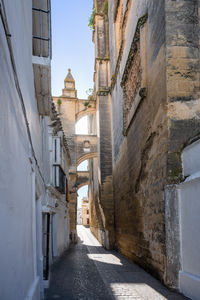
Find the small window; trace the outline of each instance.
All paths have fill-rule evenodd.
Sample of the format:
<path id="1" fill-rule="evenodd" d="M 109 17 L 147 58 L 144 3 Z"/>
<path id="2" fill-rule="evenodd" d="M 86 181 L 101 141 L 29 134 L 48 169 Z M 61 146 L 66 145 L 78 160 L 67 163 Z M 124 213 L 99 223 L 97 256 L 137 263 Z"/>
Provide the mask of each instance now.
<path id="1" fill-rule="evenodd" d="M 33 41 L 32 45 L 33 49 L 33 56 L 46 57 L 51 57 L 51 11 L 50 0 L 32 0 L 32 23 Z"/>
<path id="2" fill-rule="evenodd" d="M 57 162 L 57 139 L 55 139 L 54 142 L 54 161 Z"/>

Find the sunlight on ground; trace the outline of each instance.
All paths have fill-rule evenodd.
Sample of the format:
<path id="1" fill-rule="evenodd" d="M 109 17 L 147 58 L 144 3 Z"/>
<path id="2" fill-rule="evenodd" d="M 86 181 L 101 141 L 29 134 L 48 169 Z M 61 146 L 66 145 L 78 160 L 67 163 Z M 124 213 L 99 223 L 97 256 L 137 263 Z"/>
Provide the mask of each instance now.
<path id="1" fill-rule="evenodd" d="M 124 294 L 126 294 L 127 298 L 130 297 L 135 297 L 137 298 L 145 295 L 145 298 L 138 298 L 141 299 L 147 299 L 160 300 L 164 300 L 169 299 L 163 296 L 149 285 L 145 283 L 139 282 L 141 283 L 136 282 L 130 283 L 121 283 L 117 282 L 115 283 L 111 283 L 110 286 L 112 290 L 112 292 L 115 297 Z M 148 296 L 148 298 L 146 298 L 147 294 Z"/>
<path id="2" fill-rule="evenodd" d="M 104 254 L 100 253 L 98 254 L 88 254 L 86 255 L 90 258 L 89 259 L 97 261 L 105 264 L 109 264 L 118 265 L 122 266 L 122 264 L 119 258 L 118 258 L 111 254 Z"/>
<path id="3" fill-rule="evenodd" d="M 102 277 L 106 282 L 110 291 L 111 299 L 138 299 L 161 300 L 165 300 L 169 299 L 169 293 L 157 280 L 153 278 L 148 274 L 140 268 L 132 268 L 133 265 L 129 262 L 125 263 L 119 258 L 113 254 L 103 249 L 101 245 L 94 236 L 90 233 L 90 229 L 80 225 L 77 226 L 78 235 L 80 239 L 82 244 L 88 246 L 88 251 L 92 253 L 87 253 L 88 258 L 94 262 L 99 272 Z"/>
<path id="4" fill-rule="evenodd" d="M 76 134 L 88 134 L 88 117 L 86 116 L 82 118 L 76 123 L 75 130 Z"/>

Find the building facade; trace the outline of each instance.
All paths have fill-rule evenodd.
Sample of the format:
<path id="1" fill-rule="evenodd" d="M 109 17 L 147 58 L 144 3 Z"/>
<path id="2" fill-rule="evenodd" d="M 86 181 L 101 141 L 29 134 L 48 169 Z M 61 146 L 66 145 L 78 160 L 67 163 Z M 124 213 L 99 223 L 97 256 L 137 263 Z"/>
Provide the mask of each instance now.
<path id="1" fill-rule="evenodd" d="M 90 215 L 89 212 L 89 199 L 86 197 L 85 196 L 82 200 L 82 214 L 81 212 L 82 225 L 87 226 L 89 226 L 90 223 L 89 222 L 90 217 L 88 216 Z"/>
<path id="2" fill-rule="evenodd" d="M 50 83 L 51 57 L 50 1 L 6 1 L 0 0 L 0 97 L 1 103 L 0 126 L 0 220 L 0 233 L 1 237 L 0 258 L 1 269 L 0 284 L 0 298 L 6 300 L 32 299 L 37 300 L 43 297 L 44 287 L 48 284 L 50 263 L 68 247 L 69 241 L 69 214 L 67 185 L 69 168 L 71 163 L 66 139 L 62 130 L 61 124 L 51 100 L 51 87 Z"/>
<path id="3" fill-rule="evenodd" d="M 197 215 L 200 208 L 197 194 L 194 190 L 199 188 L 199 166 L 194 167 L 195 155 L 198 151 L 199 127 L 199 95 L 200 91 L 199 78 L 199 1 L 167 1 L 95 0 L 94 5 L 94 22 L 93 39 L 95 46 L 95 91 L 97 95 L 98 138 L 99 194 L 91 208 L 99 217 L 98 222 L 95 213 L 91 215 L 91 230 L 106 247 L 112 246 L 153 274 L 167 285 L 180 291 L 194 299 L 198 299 L 199 291 L 200 266 L 194 265 L 199 259 L 199 254 L 194 249 L 199 248 L 199 238 L 191 241 L 191 235 L 200 225 Z M 193 259 L 188 259 L 192 255 Z"/>

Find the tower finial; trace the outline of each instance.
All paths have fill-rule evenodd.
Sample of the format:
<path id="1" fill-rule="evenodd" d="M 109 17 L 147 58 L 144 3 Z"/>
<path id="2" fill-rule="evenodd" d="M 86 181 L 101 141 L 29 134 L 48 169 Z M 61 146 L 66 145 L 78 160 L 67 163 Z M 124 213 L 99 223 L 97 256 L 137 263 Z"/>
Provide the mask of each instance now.
<path id="1" fill-rule="evenodd" d="M 73 81 L 74 83 L 74 79 L 71 73 L 71 69 L 69 67 L 68 72 L 68 73 L 65 79 L 65 83 L 67 81 L 71 81 L 72 82 Z"/>

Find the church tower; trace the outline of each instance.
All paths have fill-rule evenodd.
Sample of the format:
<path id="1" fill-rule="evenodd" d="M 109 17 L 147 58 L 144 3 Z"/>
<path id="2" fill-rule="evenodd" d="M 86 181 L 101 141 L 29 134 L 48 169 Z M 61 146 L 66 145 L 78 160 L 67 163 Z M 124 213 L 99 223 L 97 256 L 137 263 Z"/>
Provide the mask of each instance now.
<path id="1" fill-rule="evenodd" d="M 68 73 L 64 81 L 64 89 L 62 91 L 62 96 L 68 97 L 71 98 L 77 98 L 77 92 L 75 88 L 75 81 L 71 73 L 71 69 L 68 69 Z"/>

